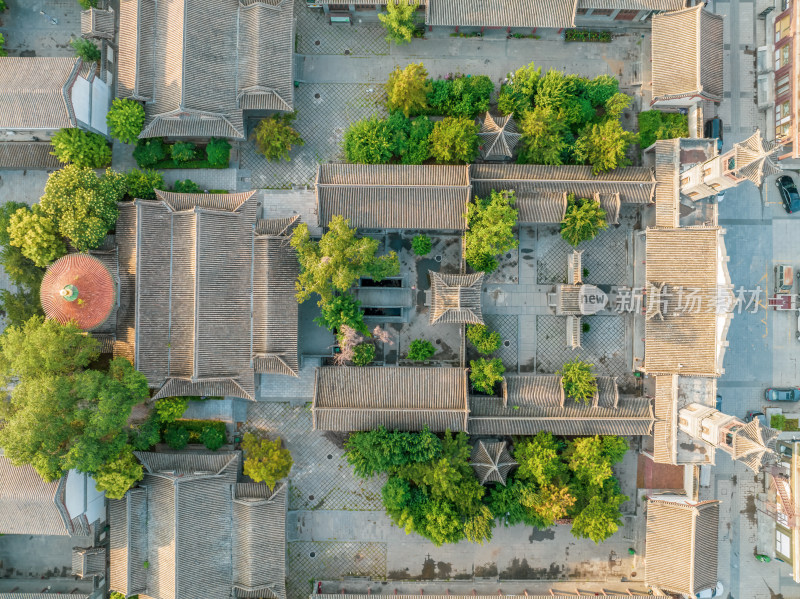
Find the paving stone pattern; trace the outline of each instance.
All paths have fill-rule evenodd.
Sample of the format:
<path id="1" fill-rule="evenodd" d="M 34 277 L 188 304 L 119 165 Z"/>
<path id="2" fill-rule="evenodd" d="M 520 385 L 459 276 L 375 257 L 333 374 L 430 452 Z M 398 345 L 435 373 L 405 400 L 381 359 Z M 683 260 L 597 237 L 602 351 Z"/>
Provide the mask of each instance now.
<path id="1" fill-rule="evenodd" d="M 348 84 L 317 83 L 313 84 L 302 84 L 295 91 L 295 106 L 299 116 L 293 125 L 304 141 L 304 145 L 293 149 L 290 153 L 290 161 L 268 161 L 256 152 L 253 141 L 243 142 L 240 147 L 240 170 L 249 172 L 251 188 L 288 188 L 294 185 L 310 185 L 314 182 L 318 164 L 342 159 L 342 144 L 345 130 L 352 123 L 376 114 L 383 116 L 386 112 L 381 104 L 384 94 L 382 87 L 369 84 Z M 251 130 L 258 121 L 251 121 L 247 129 Z"/>
<path id="2" fill-rule="evenodd" d="M 387 569 L 386 550 L 386 543 L 326 542 L 316 542 L 296 541 L 287 543 L 287 599 L 306 599 L 312 591 L 310 584 L 314 580 L 337 580 L 345 576 L 369 576 L 377 578 L 385 578 Z"/>
<path id="3" fill-rule="evenodd" d="M 308 8 L 305 0 L 296 0 L 295 13 L 297 21 L 296 52 L 300 54 L 323 54 L 363 56 L 368 55 L 389 55 L 389 43 L 385 40 L 386 32 L 380 23 L 366 23 L 350 25 L 340 24 L 331 24 L 321 8 L 314 9 Z"/>
<path id="4" fill-rule="evenodd" d="M 485 314 L 484 319 L 487 326 L 491 329 L 499 332 L 503 341 L 500 347 L 492 356 L 500 358 L 508 371 L 517 371 L 518 355 L 517 349 L 518 341 L 518 315 L 496 314 Z"/>
<path id="5" fill-rule="evenodd" d="M 341 440 L 319 431 L 312 431 L 310 407 L 302 406 L 293 406 L 287 403 L 255 402 L 249 405 L 245 430 L 265 434 L 272 438 L 280 436 L 291 453 L 294 461 L 290 477 L 289 509 L 364 510 L 382 509 L 380 490 L 384 482 L 383 476 L 364 481 L 354 476 L 339 444 L 330 439 Z"/>
<path id="6" fill-rule="evenodd" d="M 628 230 L 625 226 L 607 228 L 600 232 L 595 239 L 581 243 L 578 248 L 583 251 L 582 258 L 582 266 L 590 271 L 584 282 L 599 285 L 621 285 L 627 281 L 627 245 Z M 565 282 L 567 273 L 567 257 L 575 248 L 562 239 L 557 227 L 541 227 L 538 232 L 536 251 L 539 284 L 555 284 Z"/>

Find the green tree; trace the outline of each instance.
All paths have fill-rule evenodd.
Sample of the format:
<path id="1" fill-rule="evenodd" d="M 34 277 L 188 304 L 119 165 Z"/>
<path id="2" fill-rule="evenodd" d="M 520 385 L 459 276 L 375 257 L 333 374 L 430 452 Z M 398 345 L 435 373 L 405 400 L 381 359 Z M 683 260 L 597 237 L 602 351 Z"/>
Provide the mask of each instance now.
<path id="1" fill-rule="evenodd" d="M 629 498 L 623 495 L 609 497 L 592 497 L 588 506 L 583 509 L 573 521 L 571 530 L 573 535 L 578 538 L 589 538 L 596 543 L 600 543 L 615 533 L 622 523 L 622 516 L 618 507 Z"/>
<path id="2" fill-rule="evenodd" d="M 147 169 L 141 170 L 133 169 L 125 174 L 125 183 L 127 195 L 133 199 L 139 199 L 152 200 L 156 199 L 156 195 L 155 190 L 164 190 L 166 187 L 163 177 L 159 172 Z"/>
<path id="3" fill-rule="evenodd" d="M 344 149 L 346 160 L 351 163 L 372 164 L 385 164 L 391 160 L 393 145 L 390 130 L 385 120 L 374 117 L 353 123 L 344 134 Z"/>
<path id="4" fill-rule="evenodd" d="M 600 202 L 596 200 L 583 198 L 576 198 L 573 194 L 569 194 L 567 207 L 564 218 L 561 224 L 561 237 L 573 246 L 578 246 L 581 242 L 594 239 L 600 231 L 607 228 L 606 213 L 601 207 Z"/>
<path id="5" fill-rule="evenodd" d="M 619 88 L 619 81 L 611 75 L 601 75 L 586 83 L 584 93 L 586 97 L 594 107 L 604 106 L 608 100 L 618 92 Z"/>
<path id="6" fill-rule="evenodd" d="M 581 361 L 578 356 L 572 360 L 565 363 L 562 367 L 556 374 L 562 377 L 562 385 L 566 396 L 578 402 L 582 402 L 586 404 L 590 403 L 597 391 L 597 377 L 592 371 L 593 364 Z"/>
<path id="7" fill-rule="evenodd" d="M 6 289 L 0 290 L 0 309 L 5 315 L 5 319 L 6 325 L 20 325 L 32 317 L 44 314 L 41 305 L 39 292 L 28 288 L 19 288 L 14 292 Z"/>
<path id="8" fill-rule="evenodd" d="M 341 293 L 347 291 L 359 277 L 370 277 L 379 281 L 389 276 L 393 276 L 399 273 L 399 262 L 395 252 L 382 256 L 375 256 L 380 242 L 371 238 L 357 238 L 355 229 L 349 228 L 349 221 L 338 215 L 333 217 L 328 225 L 328 230 L 319 241 L 313 241 L 305 222 L 294 229 L 290 244 L 296 250 L 301 269 L 296 285 L 298 302 L 302 303 L 315 293 L 320 296 L 320 306 L 330 301 L 337 292 Z"/>
<path id="9" fill-rule="evenodd" d="M 375 430 L 351 433 L 345 445 L 348 463 L 352 466 L 356 475 L 362 478 L 369 478 L 381 472 L 394 473 L 399 467 L 412 463 L 427 462 L 439 458 L 442 453 L 442 444 L 438 437 L 425 428 L 420 433 L 389 432 L 382 426 Z"/>
<path id="10" fill-rule="evenodd" d="M 406 43 L 410 43 L 416 29 L 415 18 L 415 14 L 418 7 L 418 0 L 398 0 L 397 2 L 391 1 L 386 4 L 387 12 L 378 15 L 379 19 L 387 32 L 386 41 L 392 43 L 399 45 Z"/>
<path id="11" fill-rule="evenodd" d="M 173 191 L 177 193 L 201 193 L 202 191 L 199 185 L 192 181 L 188 179 L 184 180 L 178 180 L 174 183 Z"/>
<path id="12" fill-rule="evenodd" d="M 493 190 L 488 198 L 476 198 L 474 202 L 468 205 L 467 218 L 468 228 L 465 234 L 465 256 L 467 261 L 473 269 L 491 272 L 497 268 L 498 264 L 495 256 L 500 255 L 518 246 L 518 241 L 514 238 L 513 228 L 516 224 L 518 212 L 515 206 L 515 196 L 514 191 L 502 191 L 498 192 Z"/>
<path id="13" fill-rule="evenodd" d="M 470 380 L 474 388 L 478 391 L 490 395 L 494 394 L 496 385 L 503 380 L 503 376 L 505 369 L 500 358 L 495 358 L 491 360 L 481 359 L 470 361 Z"/>
<path id="14" fill-rule="evenodd" d="M 171 423 L 181 418 L 188 407 L 188 397 L 168 397 L 160 399 L 155 402 L 155 411 L 161 423 Z"/>
<path id="15" fill-rule="evenodd" d="M 407 118 L 412 114 L 424 114 L 428 107 L 427 96 L 432 90 L 432 86 L 428 79 L 428 73 L 423 63 L 411 63 L 401 70 L 398 65 L 390 75 L 386 84 L 387 100 L 386 104 L 389 111 L 401 111 Z"/>
<path id="16" fill-rule="evenodd" d="M 431 252 L 432 246 L 431 238 L 426 235 L 421 234 L 413 237 L 412 242 L 412 249 L 415 255 L 422 256 L 426 255 Z"/>
<path id="17" fill-rule="evenodd" d="M 94 476 L 97 491 L 104 492 L 109 499 L 122 499 L 127 491 L 137 482 L 143 478 L 143 468 L 136 459 L 130 447 L 126 446 L 117 458 L 105 464 L 98 469 Z"/>
<path id="18" fill-rule="evenodd" d="M 464 117 L 445 117 L 443 120 L 436 122 L 430 135 L 430 152 L 432 157 L 439 162 L 448 164 L 469 163 L 475 160 L 479 149 L 478 127 L 472 119 Z"/>
<path id="19" fill-rule="evenodd" d="M 491 95 L 494 90 L 494 82 L 486 75 L 468 76 L 458 75 L 451 79 L 440 79 L 431 81 L 432 89 L 428 96 L 428 101 L 431 113 L 463 118 L 472 119 L 488 110 L 490 103 Z"/>
<path id="20" fill-rule="evenodd" d="M 607 118 L 601 122 L 587 126 L 575 142 L 575 155 L 578 160 L 592 166 L 594 175 L 628 165 L 632 162 L 626 158 L 626 152 L 629 145 L 637 140 L 636 134 L 624 130 L 617 119 Z"/>
<path id="21" fill-rule="evenodd" d="M 291 126 L 296 117 L 296 112 L 281 114 L 277 114 L 259 121 L 251 136 L 255 143 L 257 152 L 261 153 L 267 160 L 271 161 L 284 159 L 290 161 L 289 153 L 293 146 L 303 146 L 304 142 L 298 133 Z"/>
<path id="22" fill-rule="evenodd" d="M 569 128 L 566 122 L 558 118 L 554 112 L 549 108 L 538 106 L 524 114 L 520 122 L 521 142 L 522 146 L 518 158 L 518 163 L 559 165 L 564 163 L 564 158 L 570 146 L 566 139 L 569 134 Z"/>
<path id="23" fill-rule="evenodd" d="M 131 443 L 134 449 L 140 451 L 145 451 L 149 450 L 161 440 L 161 423 L 156 415 L 151 413 L 150 417 L 144 422 L 138 426 L 132 428 L 131 433 Z"/>
<path id="24" fill-rule="evenodd" d="M 35 206 L 33 210 L 20 209 L 11 217 L 8 231 L 12 245 L 20 248 L 23 255 L 39 267 L 45 267 L 68 252 L 56 225 L 51 218 L 41 212 L 39 206 Z"/>
<path id="25" fill-rule="evenodd" d="M 520 502 L 522 506 L 530 510 L 536 515 L 538 520 L 537 524 L 538 528 L 546 528 L 553 525 L 556 521 L 567 516 L 568 510 L 576 501 L 567 487 L 555 485 L 544 485 L 533 493 L 529 487 L 520 496 Z"/>
<path id="26" fill-rule="evenodd" d="M 139 139 L 136 147 L 133 152 L 133 156 L 140 168 L 151 168 L 156 167 L 158 163 L 167 159 L 169 147 L 165 144 L 161 138 Z"/>
<path id="27" fill-rule="evenodd" d="M 352 361 L 355 366 L 366 366 L 374 360 L 376 351 L 375 346 L 371 343 L 367 342 L 365 343 L 360 343 L 354 347 Z"/>
<path id="28" fill-rule="evenodd" d="M 431 120 L 426 116 L 420 116 L 412 120 L 407 118 L 402 112 L 396 111 L 391 114 L 386 122 L 392 154 L 403 164 L 421 164 L 430 157 L 430 135 L 434 126 Z"/>
<path id="29" fill-rule="evenodd" d="M 173 424 L 167 427 L 165 431 L 164 438 L 165 441 L 170 448 L 174 450 L 181 450 L 185 448 L 189 441 L 190 433 L 184 426 Z"/>
<path id="30" fill-rule="evenodd" d="M 11 282 L 16 288 L 15 292 L 8 289 L 0 290 L 0 308 L 5 314 L 6 325 L 21 326 L 33 316 L 44 316 L 39 295 L 41 283 L 45 270 L 39 267 L 22 253 L 21 248 L 11 245 L 9 229 L 11 216 L 20 209 L 29 211 L 27 204 L 12 201 L 8 201 L 0 207 L 0 264 Z"/>
<path id="31" fill-rule="evenodd" d="M 7 51 L 5 48 L 5 40 L 4 36 L 1 32 L 0 35 L 0 57 L 4 57 L 8 55 Z"/>
<path id="32" fill-rule="evenodd" d="M 549 70 L 544 76 L 539 79 L 535 101 L 536 106 L 550 109 L 557 114 L 564 106 L 570 96 L 570 92 L 569 85 L 563 73 L 555 70 Z"/>
<path id="33" fill-rule="evenodd" d="M 54 135 L 51 141 L 54 151 L 50 153 L 58 158 L 60 162 L 73 164 L 80 167 L 101 168 L 111 163 L 111 150 L 104 136 L 77 128 L 62 128 Z"/>
<path id="34" fill-rule="evenodd" d="M 435 354 L 436 350 L 434 346 L 430 341 L 418 339 L 410 341 L 407 359 L 417 361 L 423 361 L 429 359 Z"/>
<path id="35" fill-rule="evenodd" d="M 286 449 L 282 449 L 280 436 L 274 442 L 267 439 L 260 440 L 251 433 L 245 433 L 241 446 L 245 456 L 243 472 L 256 482 L 265 482 L 271 491 L 280 479 L 285 478 L 290 472 L 293 462 L 290 452 Z"/>
<path id="36" fill-rule="evenodd" d="M 109 133 L 114 138 L 126 144 L 132 144 L 136 142 L 143 128 L 145 120 L 145 112 L 142 104 L 134 100 L 129 99 L 115 98 L 113 101 L 106 117 Z"/>
<path id="37" fill-rule="evenodd" d="M 626 108 L 630 105 L 632 98 L 626 94 L 622 93 L 616 93 L 607 100 L 604 105 L 606 117 L 609 118 L 618 119 Z"/>
<path id="38" fill-rule="evenodd" d="M 597 436 L 580 438 L 571 442 L 568 452 L 569 456 L 569 467 L 577 479 L 592 487 L 601 488 L 605 482 L 613 476 L 612 465 L 621 460 L 628 448 L 627 441 L 621 437 L 602 437 Z"/>
<path id="39" fill-rule="evenodd" d="M 480 353 L 487 355 L 491 354 L 499 348 L 502 340 L 498 332 L 490 330 L 486 325 L 480 324 L 471 324 L 467 326 L 466 336 L 468 341 L 473 344 Z"/>
<path id="40" fill-rule="evenodd" d="M 349 293 L 343 293 L 343 294 L 335 296 L 321 305 L 321 317 L 315 319 L 316 323 L 332 331 L 340 331 L 343 325 L 348 326 L 363 335 L 368 335 L 369 331 L 364 321 L 364 314 L 360 307 L 362 303 Z"/>
<path id="41" fill-rule="evenodd" d="M 516 443 L 514 450 L 514 458 L 520 464 L 515 474 L 516 479 L 535 481 L 541 488 L 557 480 L 566 480 L 568 472 L 560 455 L 561 445 L 550 432 L 542 431 L 531 437 L 525 437 Z"/>
<path id="42" fill-rule="evenodd" d="M 206 448 L 212 451 L 215 451 L 221 448 L 227 441 L 226 436 L 219 428 L 208 426 L 201 431 L 200 440 Z"/>
<path id="43" fill-rule="evenodd" d="M 70 41 L 70 45 L 73 49 L 76 56 L 85 62 L 89 63 L 94 62 L 99 62 L 101 59 L 101 52 L 94 42 L 88 39 L 80 38 L 76 38 Z"/>
<path id="44" fill-rule="evenodd" d="M 206 147 L 206 153 L 208 161 L 215 167 L 227 167 L 229 163 L 231 147 L 230 143 L 226 139 L 211 138 Z"/>
<path id="45" fill-rule="evenodd" d="M 492 530 L 496 520 L 488 506 L 482 504 L 478 504 L 473 511 L 466 516 L 464 523 L 464 536 L 468 541 L 482 545 L 484 540 L 491 540 L 492 536 Z"/>
<path id="46" fill-rule="evenodd" d="M 178 163 L 188 162 L 195 159 L 196 151 L 196 145 L 190 142 L 177 142 L 170 147 L 170 155 L 173 160 Z"/>
<path id="47" fill-rule="evenodd" d="M 688 116 L 677 113 L 668 113 L 657 110 L 651 110 L 638 113 L 639 139 L 639 146 L 644 149 L 650 146 L 658 140 L 663 140 L 689 137 L 688 122 Z"/>
<path id="48" fill-rule="evenodd" d="M 419 508 L 418 523 L 415 527 L 416 531 L 437 546 L 447 543 L 456 543 L 464 537 L 463 526 L 460 515 L 451 503 L 445 500 L 427 500 Z"/>

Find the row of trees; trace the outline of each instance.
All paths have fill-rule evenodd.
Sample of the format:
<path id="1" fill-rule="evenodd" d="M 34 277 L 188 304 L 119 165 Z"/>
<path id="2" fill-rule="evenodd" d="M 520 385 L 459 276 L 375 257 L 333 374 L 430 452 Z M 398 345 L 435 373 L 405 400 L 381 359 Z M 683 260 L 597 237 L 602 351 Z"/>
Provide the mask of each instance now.
<path id="1" fill-rule="evenodd" d="M 440 438 L 426 429 L 419 433 L 393 432 L 381 429 L 351 434 L 346 444 L 347 458 L 357 476 L 367 478 L 384 473 L 389 477 L 382 489 L 382 500 L 387 513 L 394 522 L 408 533 L 415 532 L 437 545 L 467 540 L 478 543 L 491 539 L 497 519 L 507 526 L 522 523 L 544 529 L 565 518 L 572 519 L 572 534 L 579 538 L 589 538 L 598 543 L 615 533 L 621 521 L 620 507 L 628 498 L 620 493 L 618 481 L 613 476 L 612 465 L 621 460 L 628 447 L 625 438 L 596 436 L 565 441 L 545 432 L 517 440 L 513 452 L 519 467 L 509 478 L 506 485 L 494 484 L 484 487 L 478 481 L 469 462 L 471 448 L 466 433 L 452 434 L 448 431 Z"/>

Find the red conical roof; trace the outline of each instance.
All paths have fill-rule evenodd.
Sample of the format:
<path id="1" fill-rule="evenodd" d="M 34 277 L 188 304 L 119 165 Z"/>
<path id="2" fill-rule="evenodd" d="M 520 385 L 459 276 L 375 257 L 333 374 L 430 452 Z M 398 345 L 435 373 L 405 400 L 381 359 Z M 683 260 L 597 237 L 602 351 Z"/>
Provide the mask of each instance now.
<path id="1" fill-rule="evenodd" d="M 47 317 L 54 319 L 63 324 L 74 320 L 82 330 L 90 330 L 102 324 L 109 316 L 113 308 L 115 300 L 115 287 L 111 274 L 101 261 L 89 255 L 83 254 L 69 254 L 59 259 L 49 266 L 41 284 L 40 293 L 41 303 Z"/>

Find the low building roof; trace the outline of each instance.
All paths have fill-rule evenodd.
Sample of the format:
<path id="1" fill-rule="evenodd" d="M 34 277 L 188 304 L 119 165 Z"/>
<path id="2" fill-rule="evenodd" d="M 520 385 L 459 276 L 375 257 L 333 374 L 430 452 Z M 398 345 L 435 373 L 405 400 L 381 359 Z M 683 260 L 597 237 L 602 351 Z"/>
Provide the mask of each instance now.
<path id="1" fill-rule="evenodd" d="M 427 425 L 433 432 L 454 431 L 465 431 L 467 427 L 467 370 L 462 368 L 386 367 L 322 367 L 315 370 L 315 389 L 312 408 L 314 430 L 349 431 L 371 430 L 383 426 L 390 430 L 420 431 Z"/>
<path id="2" fill-rule="evenodd" d="M 430 320 L 431 324 L 446 323 L 458 323 L 483 324 L 481 300 L 484 273 L 480 272 L 467 275 L 447 274 L 431 271 L 429 273 L 431 285 L 431 301 Z"/>
<path id="3" fill-rule="evenodd" d="M 675 228 L 679 227 L 680 167 L 680 140 L 675 138 L 670 140 L 660 140 L 655 142 L 655 168 L 657 184 L 655 196 L 656 227 Z"/>
<path id="4" fill-rule="evenodd" d="M 673 593 L 684 593 L 693 597 L 701 591 L 715 587 L 717 583 L 719 501 L 689 502 L 685 497 L 671 496 L 675 500 L 652 498 L 647 503 L 645 579 L 647 584 Z"/>
<path id="5" fill-rule="evenodd" d="M 676 439 L 678 430 L 677 423 L 677 375 L 655 376 L 655 395 L 654 402 L 655 406 L 654 441 L 654 462 L 668 464 L 677 464 L 677 456 Z"/>
<path id="6" fill-rule="evenodd" d="M 527 27 L 564 28 L 573 26 L 577 0 L 427 0 L 426 17 L 426 24 L 432 26 L 469 26 L 492 27 Z"/>
<path id="7" fill-rule="evenodd" d="M 65 505 L 65 495 L 66 475 L 55 482 L 45 482 L 30 465 L 14 466 L 8 458 L 0 455 L 0 530 L 0 534 L 66 535 L 70 534 L 71 528 L 70 518 Z"/>
<path id="8" fill-rule="evenodd" d="M 517 128 L 512 114 L 504 116 L 495 116 L 487 112 L 480 125 L 479 137 L 481 141 L 480 152 L 484 160 L 503 160 L 512 158 L 516 146 L 522 137 Z"/>
<path id="9" fill-rule="evenodd" d="M 0 169 L 19 170 L 57 170 L 65 166 L 52 154 L 54 150 L 51 142 L 33 142 L 12 141 L 8 142 L 0 142 Z"/>
<path id="10" fill-rule="evenodd" d="M 564 192 L 552 192 L 542 191 L 532 193 L 528 192 L 516 195 L 516 207 L 518 211 L 518 222 L 540 224 L 544 223 L 555 224 L 561 223 L 564 219 L 568 204 L 568 194 Z"/>

